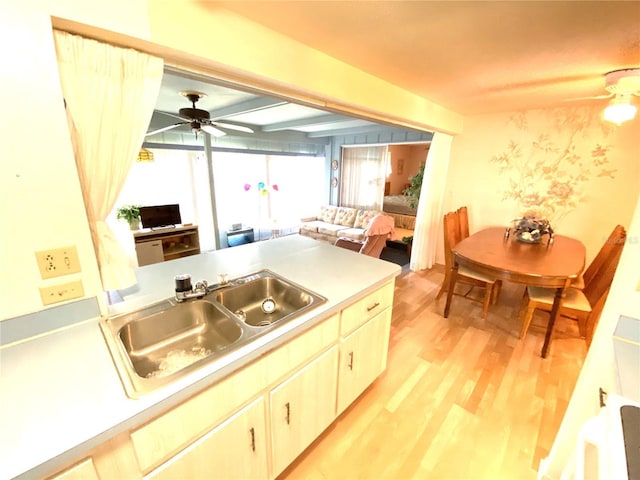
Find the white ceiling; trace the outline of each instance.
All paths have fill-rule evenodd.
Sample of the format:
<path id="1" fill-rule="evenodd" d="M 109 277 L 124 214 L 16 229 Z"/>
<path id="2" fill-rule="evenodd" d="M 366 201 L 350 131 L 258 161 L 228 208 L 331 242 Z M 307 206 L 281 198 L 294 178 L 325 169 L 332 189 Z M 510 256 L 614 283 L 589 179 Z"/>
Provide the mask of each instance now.
<path id="1" fill-rule="evenodd" d="M 209 5 L 220 4 L 245 17 L 461 114 L 468 115 L 563 105 L 573 99 L 606 94 L 603 75 L 612 70 L 640 67 L 640 1 L 509 1 L 499 2 L 477 1 L 354 1 L 309 1 L 303 0 L 267 1 L 209 1 Z M 158 105 L 159 110 L 175 112 L 189 103 L 176 92 L 186 89 L 199 90 L 209 94 L 197 105 L 212 112 L 212 116 L 268 129 L 288 128 L 309 133 L 345 127 L 368 125 L 362 120 L 342 118 L 346 123 L 326 123 L 333 119 L 326 113 L 300 106 L 283 105 L 235 116 L 228 115 L 239 102 L 247 107 L 267 100 L 256 95 L 212 86 L 207 81 L 199 85 L 194 80 L 167 75 Z M 303 119 L 323 120 L 308 126 L 303 125 Z"/>

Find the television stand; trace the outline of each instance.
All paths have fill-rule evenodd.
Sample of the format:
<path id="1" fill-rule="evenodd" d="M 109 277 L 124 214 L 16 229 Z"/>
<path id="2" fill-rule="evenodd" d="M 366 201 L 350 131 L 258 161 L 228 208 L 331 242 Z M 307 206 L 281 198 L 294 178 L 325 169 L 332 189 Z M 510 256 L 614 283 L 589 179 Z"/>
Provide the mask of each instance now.
<path id="1" fill-rule="evenodd" d="M 197 226 L 190 225 L 188 226 L 175 226 L 161 227 L 157 229 L 144 229 L 134 233 L 134 239 L 138 265 L 142 266 L 165 261 L 184 257 L 200 253 L 199 235 Z"/>

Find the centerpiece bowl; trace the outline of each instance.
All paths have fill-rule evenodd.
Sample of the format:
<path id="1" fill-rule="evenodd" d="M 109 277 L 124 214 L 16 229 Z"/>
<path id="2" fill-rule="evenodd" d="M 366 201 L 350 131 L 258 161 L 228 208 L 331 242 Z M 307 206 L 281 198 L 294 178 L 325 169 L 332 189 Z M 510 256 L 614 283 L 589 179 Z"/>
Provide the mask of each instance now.
<path id="1" fill-rule="evenodd" d="M 541 243 L 544 235 L 548 235 L 550 244 L 553 240 L 553 230 L 548 220 L 540 218 L 535 215 L 526 215 L 519 219 L 513 220 L 512 225 L 514 234 L 517 240 L 526 243 Z"/>

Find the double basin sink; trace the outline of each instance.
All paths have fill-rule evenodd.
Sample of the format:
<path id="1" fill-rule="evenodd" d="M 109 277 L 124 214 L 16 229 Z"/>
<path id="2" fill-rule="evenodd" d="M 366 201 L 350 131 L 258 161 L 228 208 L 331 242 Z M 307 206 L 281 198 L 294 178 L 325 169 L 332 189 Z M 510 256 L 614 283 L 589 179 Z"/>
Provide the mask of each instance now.
<path id="1" fill-rule="evenodd" d="M 268 332 L 294 319 L 325 302 L 325 298 L 268 270 L 262 270 L 209 288 L 201 296 L 180 302 L 169 299 L 130 313 L 101 319 L 100 325 L 111 354 L 126 391 L 130 397 L 136 398 L 169 383 L 222 356 L 231 354 Z"/>

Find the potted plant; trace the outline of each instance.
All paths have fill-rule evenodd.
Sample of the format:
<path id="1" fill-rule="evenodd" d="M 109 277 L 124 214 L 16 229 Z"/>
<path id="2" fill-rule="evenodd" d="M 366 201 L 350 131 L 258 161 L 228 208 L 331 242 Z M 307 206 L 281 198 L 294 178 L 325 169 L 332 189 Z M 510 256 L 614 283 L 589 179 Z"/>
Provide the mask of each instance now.
<path id="1" fill-rule="evenodd" d="M 117 219 L 124 220 L 128 223 L 131 230 L 140 230 L 140 216 L 139 205 L 125 205 L 118 208 L 117 213 Z"/>
<path id="2" fill-rule="evenodd" d="M 407 237 L 402 237 L 402 242 L 407 244 L 407 253 L 409 257 L 411 257 L 412 245 L 413 240 L 413 236 L 405 236 Z"/>
<path id="3" fill-rule="evenodd" d="M 410 186 L 403 191 L 403 194 L 407 196 L 412 197 L 410 201 L 410 208 L 417 208 L 419 200 L 423 179 L 425 164 L 421 164 L 418 173 L 410 178 Z"/>

